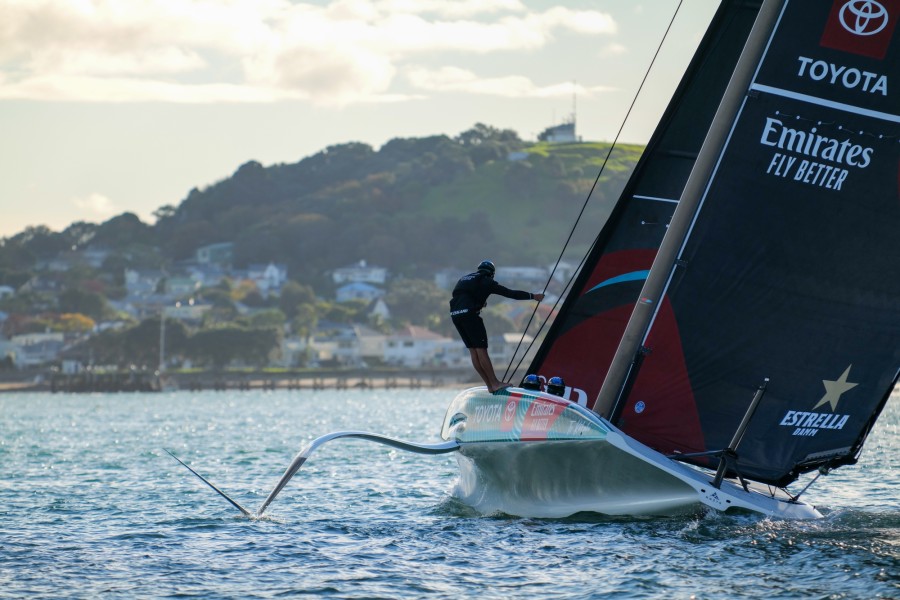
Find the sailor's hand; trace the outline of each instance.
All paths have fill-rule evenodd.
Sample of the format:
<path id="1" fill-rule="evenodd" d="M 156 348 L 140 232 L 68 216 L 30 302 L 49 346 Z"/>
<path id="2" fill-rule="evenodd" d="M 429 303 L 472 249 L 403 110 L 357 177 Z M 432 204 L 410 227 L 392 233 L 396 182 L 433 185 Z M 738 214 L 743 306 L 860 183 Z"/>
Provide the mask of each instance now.
<path id="1" fill-rule="evenodd" d="M 534 300 L 541 301 L 544 299 L 544 294 L 542 293 L 535 293 L 533 294 L 532 295 Z"/>

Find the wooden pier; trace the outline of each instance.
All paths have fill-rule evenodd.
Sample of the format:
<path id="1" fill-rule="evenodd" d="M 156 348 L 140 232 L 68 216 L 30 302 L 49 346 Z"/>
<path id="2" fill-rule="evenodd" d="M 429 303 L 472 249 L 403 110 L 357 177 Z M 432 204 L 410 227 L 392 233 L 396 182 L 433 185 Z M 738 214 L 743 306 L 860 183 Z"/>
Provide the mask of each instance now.
<path id="1" fill-rule="evenodd" d="M 458 387 L 468 384 L 472 375 L 467 372 L 429 370 L 404 374 L 368 374 L 364 372 L 293 375 L 289 374 L 272 376 L 266 373 L 167 373 L 161 379 L 157 373 L 146 371 L 103 372 L 84 372 L 76 374 L 64 374 L 56 373 L 48 377 L 41 389 L 55 393 L 88 393 L 192 391 L 263 391 L 290 390 L 294 391 L 349 390 L 421 389 L 447 387 Z M 40 391 L 31 386 L 31 391 Z"/>

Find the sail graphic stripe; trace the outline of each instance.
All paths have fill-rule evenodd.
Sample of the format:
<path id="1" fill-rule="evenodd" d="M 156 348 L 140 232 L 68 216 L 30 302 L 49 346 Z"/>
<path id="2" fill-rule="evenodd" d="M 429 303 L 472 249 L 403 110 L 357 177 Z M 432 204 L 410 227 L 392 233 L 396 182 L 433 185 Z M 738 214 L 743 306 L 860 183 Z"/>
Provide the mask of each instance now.
<path id="1" fill-rule="evenodd" d="M 896 115 L 879 111 L 871 110 L 842 103 L 828 100 L 767 85 L 755 83 L 750 86 L 750 90 L 768 93 L 779 96 L 796 100 L 815 105 L 839 110 L 853 114 L 869 117 L 894 123 L 900 123 L 900 115 Z"/>
<path id="2" fill-rule="evenodd" d="M 608 279 L 596 285 L 587 291 L 588 294 L 600 288 L 620 283 L 637 281 L 646 279 L 649 272 L 649 270 L 644 270 L 642 271 L 637 271 L 623 274 L 613 278 Z"/>

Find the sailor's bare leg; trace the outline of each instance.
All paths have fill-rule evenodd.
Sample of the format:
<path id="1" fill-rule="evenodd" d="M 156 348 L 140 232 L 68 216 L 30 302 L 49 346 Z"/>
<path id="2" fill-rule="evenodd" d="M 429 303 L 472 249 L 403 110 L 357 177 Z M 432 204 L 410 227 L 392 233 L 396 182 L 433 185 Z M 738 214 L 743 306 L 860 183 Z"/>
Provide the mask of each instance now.
<path id="1" fill-rule="evenodd" d="M 493 392 L 506 385 L 497 378 L 486 348 L 471 348 L 470 350 L 473 366 L 479 374 L 490 392 Z"/>

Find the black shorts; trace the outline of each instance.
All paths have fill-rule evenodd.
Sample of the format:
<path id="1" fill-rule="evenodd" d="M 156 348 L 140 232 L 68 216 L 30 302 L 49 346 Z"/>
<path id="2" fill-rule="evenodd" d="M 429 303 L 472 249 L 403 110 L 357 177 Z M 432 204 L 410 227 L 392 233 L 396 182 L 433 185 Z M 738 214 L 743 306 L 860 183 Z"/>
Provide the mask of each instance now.
<path id="1" fill-rule="evenodd" d="M 487 333 L 482 318 L 476 313 L 468 313 L 460 315 L 453 316 L 452 321 L 464 343 L 467 348 L 488 348 Z"/>

